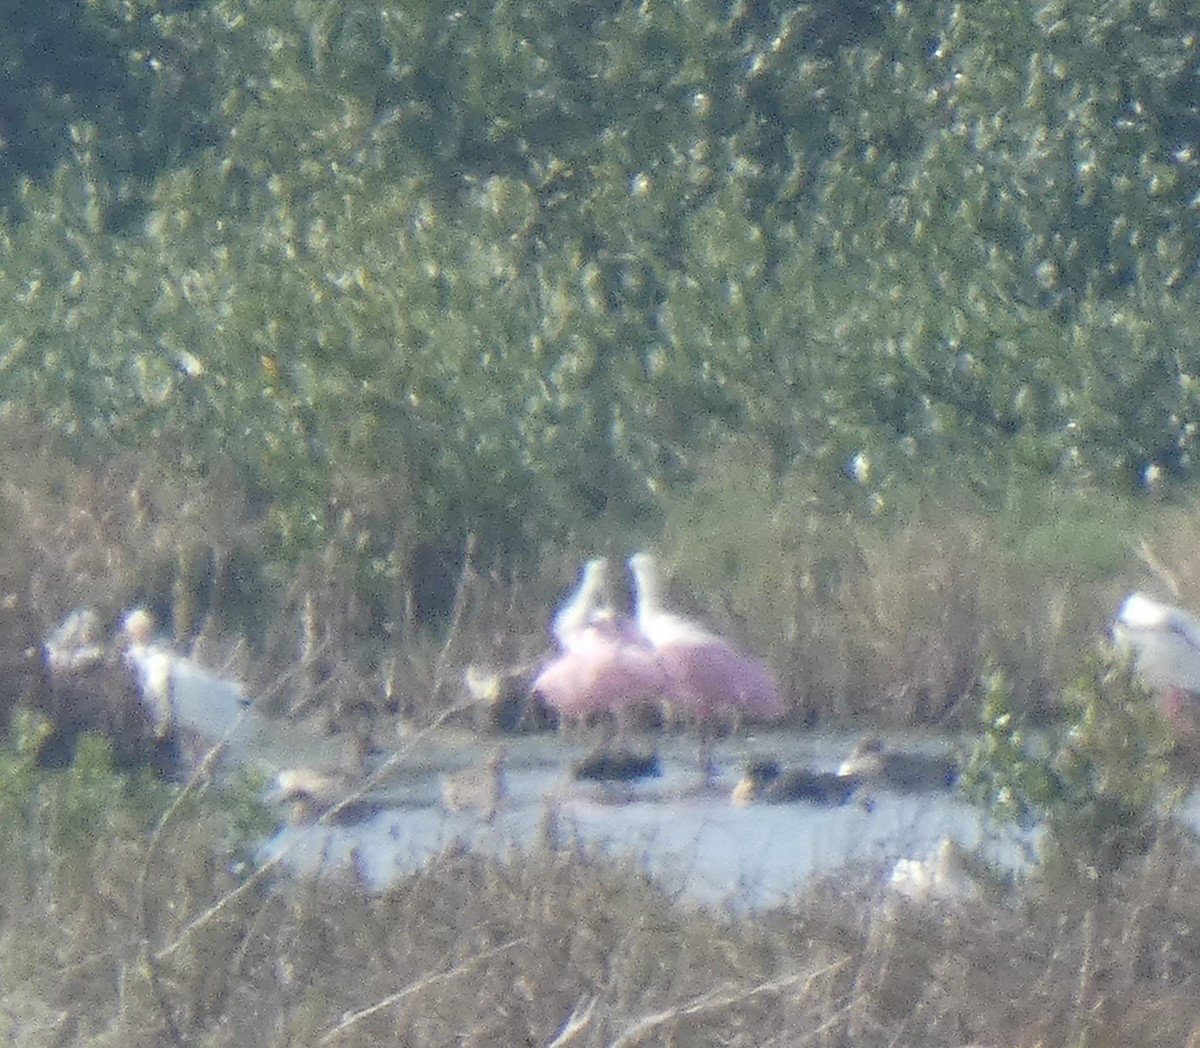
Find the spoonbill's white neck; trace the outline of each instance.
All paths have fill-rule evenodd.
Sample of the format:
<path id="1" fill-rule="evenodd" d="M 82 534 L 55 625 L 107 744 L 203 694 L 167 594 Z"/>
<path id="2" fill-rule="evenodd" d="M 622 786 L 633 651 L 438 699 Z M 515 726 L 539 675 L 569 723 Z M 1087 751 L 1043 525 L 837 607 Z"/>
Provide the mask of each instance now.
<path id="1" fill-rule="evenodd" d="M 636 616 L 640 627 L 646 632 L 647 624 L 663 613 L 662 592 L 657 565 L 652 556 L 644 551 L 630 557 L 628 562 L 634 579 L 636 606 Z"/>
<path id="2" fill-rule="evenodd" d="M 605 558 L 594 558 L 584 565 L 580 585 L 574 594 L 555 616 L 552 631 L 560 643 L 566 644 L 571 636 L 586 627 L 603 605 L 603 592 L 606 586 L 607 562 Z"/>
<path id="3" fill-rule="evenodd" d="M 649 554 L 642 552 L 629 558 L 629 566 L 633 575 L 636 600 L 636 618 L 639 631 L 655 647 L 676 643 L 691 644 L 704 644 L 716 639 L 710 633 L 697 624 L 669 611 L 664 607 L 661 583 L 656 560 Z"/>

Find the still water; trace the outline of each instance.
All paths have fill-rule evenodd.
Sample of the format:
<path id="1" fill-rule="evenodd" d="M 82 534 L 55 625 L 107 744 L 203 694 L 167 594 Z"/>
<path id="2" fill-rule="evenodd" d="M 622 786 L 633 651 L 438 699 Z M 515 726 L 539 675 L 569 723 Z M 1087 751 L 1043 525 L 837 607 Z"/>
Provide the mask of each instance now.
<path id="1" fill-rule="evenodd" d="M 763 907 L 792 898 L 815 875 L 838 871 L 854 863 L 859 876 L 874 876 L 884 885 L 897 859 L 929 859 L 946 837 L 985 854 L 1003 867 L 1016 867 L 1026 860 L 1029 841 L 988 826 L 952 791 L 919 794 L 863 793 L 837 808 L 802 803 L 733 807 L 728 796 L 745 760 L 770 755 L 785 764 L 834 771 L 856 741 L 851 736 L 767 732 L 746 734 L 719 743 L 716 753 L 720 776 L 713 788 L 697 791 L 697 744 L 685 735 L 665 738 L 659 748 L 663 775 L 628 787 L 575 782 L 570 775 L 570 763 L 587 752 L 588 739 L 571 742 L 555 736 L 518 737 L 504 741 L 505 802 L 491 822 L 472 812 L 447 813 L 441 804 L 441 777 L 479 760 L 494 744 L 461 732 L 429 732 L 400 740 L 398 756 L 370 795 L 384 806 L 372 818 L 353 826 L 284 826 L 261 846 L 261 859 L 278 857 L 289 869 L 332 872 L 350 867 L 370 884 L 381 885 L 420 868 L 443 850 L 458 845 L 503 857 L 551 837 L 557 846 L 576 845 L 637 866 L 682 899 L 720 907 Z M 330 742 L 244 709 L 240 690 L 181 661 L 174 674 L 175 714 L 179 722 L 208 737 L 227 738 L 227 760 L 273 771 L 290 766 L 327 767 L 334 759 Z M 947 752 L 950 741 L 894 737 L 888 742 L 901 748 Z"/>

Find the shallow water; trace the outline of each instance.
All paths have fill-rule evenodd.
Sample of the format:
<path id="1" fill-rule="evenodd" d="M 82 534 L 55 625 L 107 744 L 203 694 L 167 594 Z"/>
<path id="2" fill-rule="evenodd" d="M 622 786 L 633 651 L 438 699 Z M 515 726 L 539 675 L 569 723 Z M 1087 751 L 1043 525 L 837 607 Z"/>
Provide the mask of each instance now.
<path id="1" fill-rule="evenodd" d="M 855 741 L 852 736 L 762 732 L 725 740 L 715 750 L 720 775 L 713 787 L 698 792 L 696 743 L 685 736 L 666 737 L 659 745 L 663 776 L 626 787 L 573 782 L 569 766 L 587 751 L 586 739 L 573 743 L 556 736 L 519 737 L 504 741 L 505 803 L 491 823 L 472 813 L 446 813 L 441 806 L 440 776 L 476 762 L 495 745 L 458 732 L 429 732 L 401 741 L 399 756 L 369 796 L 388 805 L 371 819 L 354 826 L 283 826 L 260 850 L 261 859 L 277 857 L 297 872 L 351 867 L 370 884 L 379 885 L 418 869 L 447 847 L 463 844 L 500 857 L 550 837 L 558 846 L 579 845 L 636 865 L 682 898 L 709 905 L 762 907 L 788 900 L 814 875 L 836 871 L 850 863 L 877 874 L 882 885 L 898 858 L 928 859 L 946 837 L 1010 867 L 1023 862 L 1025 840 L 988 832 L 979 814 L 952 791 L 904 795 L 862 792 L 842 807 L 802 803 L 734 808 L 728 796 L 745 760 L 770 755 L 783 763 L 834 771 Z M 288 766 L 327 767 L 337 762 L 336 744 L 246 709 L 240 688 L 180 661 L 174 676 L 175 716 L 180 723 L 205 736 L 226 739 L 227 760 L 276 770 Z M 892 737 L 890 745 L 941 752 L 951 748 L 949 740 Z"/>

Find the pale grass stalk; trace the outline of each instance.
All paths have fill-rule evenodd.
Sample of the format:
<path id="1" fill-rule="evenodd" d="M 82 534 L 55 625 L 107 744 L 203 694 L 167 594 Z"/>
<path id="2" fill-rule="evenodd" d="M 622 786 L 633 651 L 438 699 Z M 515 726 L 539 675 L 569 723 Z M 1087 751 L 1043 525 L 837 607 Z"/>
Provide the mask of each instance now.
<path id="1" fill-rule="evenodd" d="M 1139 559 L 1149 568 L 1151 572 L 1167 585 L 1174 599 L 1182 600 L 1182 591 L 1177 577 L 1157 555 L 1147 540 L 1143 538 L 1135 551 Z"/>
<path id="2" fill-rule="evenodd" d="M 561 1048 L 569 1043 L 589 1026 L 597 1003 L 599 998 L 593 997 L 587 1003 L 585 1008 L 582 1002 L 576 1006 L 567 1018 L 562 1028 L 552 1041 L 547 1043 L 546 1048 Z"/>
<path id="3" fill-rule="evenodd" d="M 450 657 L 461 630 L 469 583 L 474 577 L 473 559 L 476 541 L 475 533 L 469 533 L 466 539 L 463 565 L 456 590 L 450 625 L 435 665 L 431 699 L 435 709 L 439 705 L 442 693 L 445 686 Z"/>
<path id="4" fill-rule="evenodd" d="M 229 906 L 258 885 L 277 869 L 299 841 L 299 837 L 293 844 L 284 849 L 257 869 L 244 881 L 187 924 L 173 942 L 152 954 L 154 961 L 162 961 L 176 952 L 193 933 L 206 925 Z M 323 825 L 335 818 L 342 810 L 360 800 L 430 733 L 459 711 L 459 707 L 453 707 L 443 712 L 432 724 L 410 737 L 405 745 L 383 763 L 354 790 L 334 806 L 324 811 L 314 824 Z M 179 807 L 176 801 L 160 823 L 160 828 L 165 825 L 168 818 Z M 211 750 L 206 763 L 212 755 Z"/>
<path id="5" fill-rule="evenodd" d="M 483 952 L 452 969 L 427 975 L 368 1007 L 345 1016 L 337 1025 L 326 1032 L 319 1040 L 319 1044 L 331 1043 L 356 1024 L 396 1004 L 430 986 L 451 980 L 470 971 L 482 962 L 527 942 L 526 937 L 520 937 Z"/>
<path id="6" fill-rule="evenodd" d="M 744 990 L 713 991 L 676 1006 L 643 1016 L 625 1029 L 618 1037 L 609 1044 L 609 1048 L 622 1048 L 634 1044 L 655 1029 L 678 1019 L 723 1009 L 764 994 L 774 993 L 803 982 L 802 993 L 806 992 L 816 979 L 835 973 L 848 962 L 841 961 L 812 972 L 791 974 Z"/>
<path id="7" fill-rule="evenodd" d="M 229 906 L 258 885 L 277 869 L 290 852 L 292 844 L 257 869 L 243 882 L 186 925 L 172 943 L 146 956 L 151 968 L 176 952 L 193 932 L 205 926 Z M 393 770 L 403 757 L 407 756 L 421 740 L 466 706 L 461 704 L 446 709 L 428 726 L 409 738 L 407 742 L 360 783 L 358 787 L 335 805 L 322 813 L 316 824 L 321 825 L 333 820 L 342 811 L 359 800 Z M 210 778 L 212 769 L 227 740 L 235 733 L 247 711 L 243 711 L 224 739 L 210 749 L 179 795 L 160 820 L 152 836 L 140 883 L 143 913 L 145 909 L 145 885 L 150 856 L 166 827 L 178 811 L 183 802 L 195 789 L 197 784 Z M 439 656 L 439 665 L 444 665 L 462 615 L 465 585 L 474 546 L 474 535 L 468 537 L 467 557 L 457 596 L 452 627 Z M 148 949 L 148 929 L 143 927 L 143 947 Z M 279 690 L 281 683 L 268 688 L 268 693 Z M 280 677 L 288 678 L 297 671 L 289 670 Z"/>

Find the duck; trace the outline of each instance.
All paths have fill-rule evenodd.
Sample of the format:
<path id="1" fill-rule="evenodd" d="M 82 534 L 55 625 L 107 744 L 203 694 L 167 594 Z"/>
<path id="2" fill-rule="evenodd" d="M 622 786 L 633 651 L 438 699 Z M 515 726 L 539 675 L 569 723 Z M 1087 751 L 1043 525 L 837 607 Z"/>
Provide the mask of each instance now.
<path id="1" fill-rule="evenodd" d="M 653 751 L 647 753 L 621 749 L 602 749 L 577 760 L 572 766 L 571 771 L 574 779 L 582 781 L 609 782 L 632 782 L 661 776 L 661 766 L 657 752 Z"/>
<path id="2" fill-rule="evenodd" d="M 839 775 L 855 777 L 861 782 L 897 792 L 913 793 L 938 791 L 952 787 L 957 780 L 959 769 L 956 759 L 943 755 L 888 751 L 879 736 L 869 735 L 860 740 L 837 770 Z"/>
<path id="3" fill-rule="evenodd" d="M 848 801 L 860 784 L 857 776 L 815 771 L 805 768 L 784 770 L 775 759 L 761 759 L 747 763 L 742 779 L 735 785 L 730 800 L 735 806 L 744 807 L 756 802 L 769 803 L 787 803 L 803 801 L 817 804 L 840 805 Z"/>

